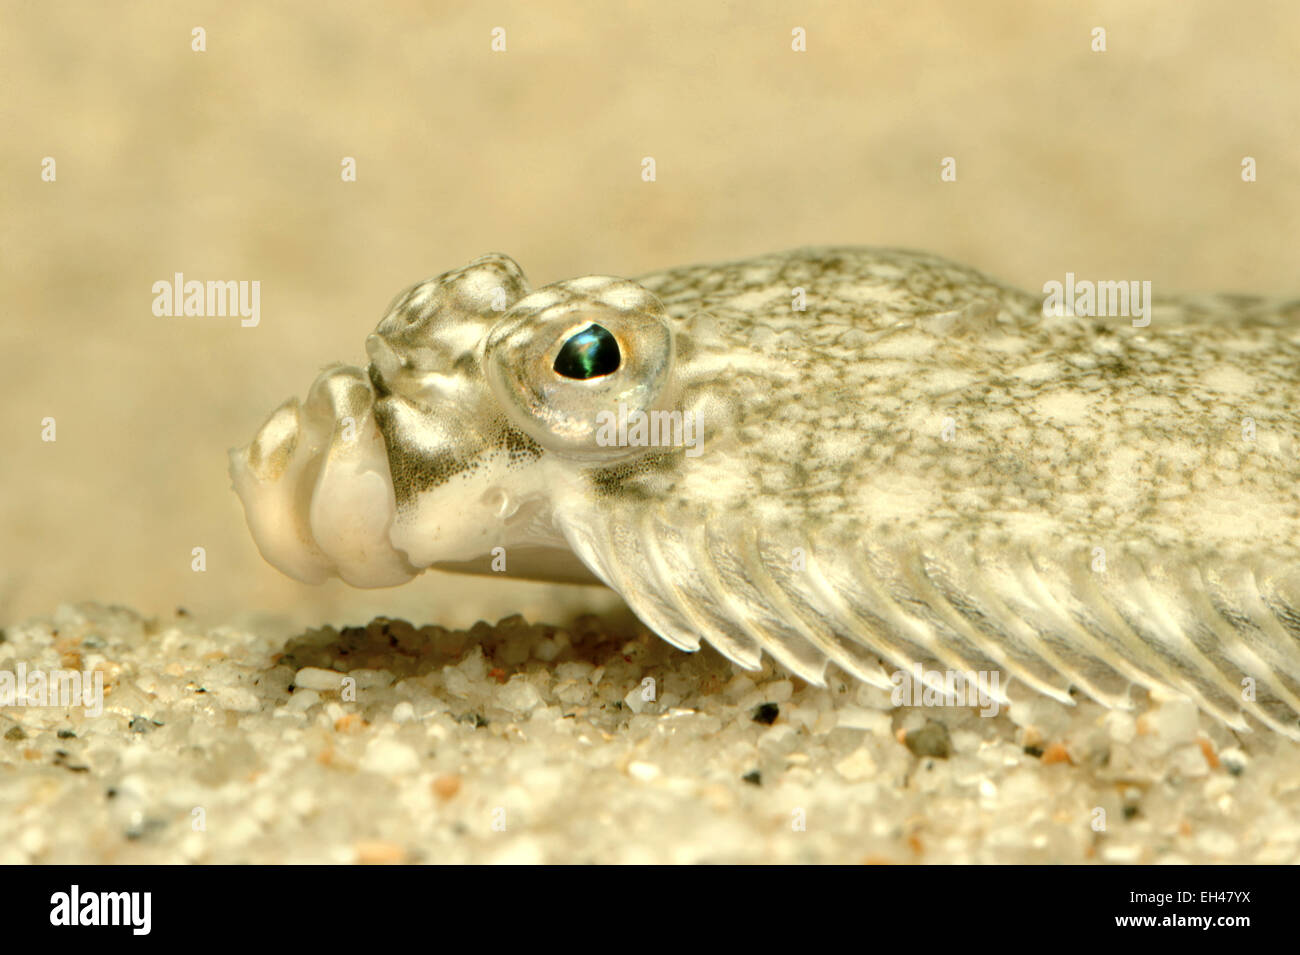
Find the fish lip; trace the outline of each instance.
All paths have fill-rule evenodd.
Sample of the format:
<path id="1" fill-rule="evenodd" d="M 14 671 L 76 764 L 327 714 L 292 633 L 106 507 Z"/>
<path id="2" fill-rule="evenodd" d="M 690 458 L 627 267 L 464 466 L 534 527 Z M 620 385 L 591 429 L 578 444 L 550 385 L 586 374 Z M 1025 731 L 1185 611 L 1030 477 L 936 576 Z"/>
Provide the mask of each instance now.
<path id="1" fill-rule="evenodd" d="M 366 371 L 353 366 L 333 365 L 319 373 L 303 402 L 290 397 L 269 416 L 248 445 L 229 451 L 229 467 L 234 489 L 242 503 L 249 528 L 263 558 L 285 574 L 307 583 L 319 583 L 335 575 L 360 588 L 402 584 L 418 573 L 389 537 L 397 513 L 386 443 L 373 418 L 376 394 Z"/>

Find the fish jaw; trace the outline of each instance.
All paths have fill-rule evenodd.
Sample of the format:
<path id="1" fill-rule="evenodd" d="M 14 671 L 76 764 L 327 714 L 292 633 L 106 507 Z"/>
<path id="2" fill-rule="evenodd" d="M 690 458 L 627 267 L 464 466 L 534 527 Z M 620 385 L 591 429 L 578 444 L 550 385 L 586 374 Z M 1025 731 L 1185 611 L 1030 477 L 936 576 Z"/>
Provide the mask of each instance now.
<path id="1" fill-rule="evenodd" d="M 304 403 L 292 397 L 273 412 L 248 446 L 230 451 L 230 472 L 253 538 L 266 561 L 290 577 L 315 584 L 336 576 L 353 586 L 370 588 L 402 585 L 430 566 L 449 571 L 571 583 L 597 583 L 569 550 L 550 518 L 549 492 L 573 477 L 561 461 L 540 458 L 542 452 L 467 394 L 461 407 L 449 396 L 430 391 L 411 398 L 374 385 L 374 371 L 339 365 L 326 369 L 314 382 Z"/>
<path id="2" fill-rule="evenodd" d="M 375 395 L 364 372 L 356 367 L 336 366 L 323 371 L 311 387 L 306 402 L 291 398 L 274 411 L 248 446 L 230 451 L 230 474 L 261 556 L 286 575 L 308 583 L 319 583 L 334 575 L 357 587 L 387 587 L 407 582 L 420 572 L 390 540 L 396 505 L 386 446 L 374 416 Z"/>

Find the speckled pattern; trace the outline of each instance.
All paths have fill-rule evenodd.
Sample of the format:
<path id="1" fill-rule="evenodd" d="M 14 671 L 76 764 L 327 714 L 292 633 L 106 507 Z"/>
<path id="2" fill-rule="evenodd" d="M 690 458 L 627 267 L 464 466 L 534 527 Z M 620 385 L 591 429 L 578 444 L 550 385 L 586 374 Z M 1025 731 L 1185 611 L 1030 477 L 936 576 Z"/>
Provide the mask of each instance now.
<path id="1" fill-rule="evenodd" d="M 1295 434 L 1300 428 L 1295 396 L 1300 372 L 1300 302 L 1269 312 L 1265 303 L 1224 298 L 1212 312 L 1205 302 L 1162 301 L 1151 326 L 1138 329 L 1122 318 L 1045 318 L 1041 297 L 1006 288 L 970 269 L 917 253 L 847 248 L 806 250 L 722 266 L 686 268 L 639 279 L 665 302 L 691 346 L 677 374 L 704 393 L 724 394 L 727 417 L 715 425 L 714 451 L 736 433 L 757 458 L 731 500 L 717 484 L 711 497 L 728 507 L 780 498 L 796 501 L 805 522 L 850 521 L 865 520 L 929 538 L 1005 530 L 1011 537 L 1032 538 L 1046 531 L 1082 545 L 1129 538 L 1244 554 L 1264 545 L 1294 554 L 1300 534 Z M 791 309 L 794 288 L 805 290 L 806 312 Z M 1243 441 L 1242 420 L 1255 421 L 1256 443 Z M 941 441 L 942 421 L 952 417 L 952 440 Z"/>
<path id="2" fill-rule="evenodd" d="M 572 556 L 623 596 L 643 622 L 675 646 L 695 650 L 703 639 L 746 668 L 759 666 L 763 651 L 806 681 L 823 683 L 828 662 L 881 689 L 917 662 L 927 670 L 1001 673 L 1004 704 L 1030 688 L 1070 705 L 1082 695 L 1124 710 L 1134 686 L 1175 691 L 1240 731 L 1258 723 L 1300 737 L 1300 581 L 1295 398 L 1300 355 L 1297 306 L 1233 297 L 1157 298 L 1146 328 L 1124 318 L 1044 317 L 1042 299 L 931 255 L 881 249 L 819 248 L 657 273 L 628 283 L 602 276 L 568 281 L 529 293 L 520 267 L 498 254 L 419 285 L 399 299 L 368 344 L 382 432 L 397 506 L 390 534 L 377 522 L 364 554 L 386 549 L 400 566 L 466 568 L 497 544 L 543 554 L 525 569 L 542 578 Z M 631 395 L 639 405 L 667 402 L 701 422 L 703 451 L 587 447 L 587 415 Z M 596 314 L 623 338 L 624 367 L 604 384 L 555 382 L 548 361 L 575 314 Z M 641 359 L 657 349 L 656 322 L 672 328 L 665 361 Z M 504 401 L 492 373 L 516 383 L 524 399 Z M 670 371 L 647 395 L 646 375 Z"/>

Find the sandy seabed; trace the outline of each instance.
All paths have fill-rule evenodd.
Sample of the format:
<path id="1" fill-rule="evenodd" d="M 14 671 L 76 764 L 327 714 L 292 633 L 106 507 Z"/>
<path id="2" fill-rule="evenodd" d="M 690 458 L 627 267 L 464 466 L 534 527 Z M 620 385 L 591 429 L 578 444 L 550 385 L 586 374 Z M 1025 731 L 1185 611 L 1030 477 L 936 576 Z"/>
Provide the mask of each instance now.
<path id="1" fill-rule="evenodd" d="M 0 863 L 323 863 L 606 862 L 1011 863 L 1296 862 L 1300 856 L 1300 745 L 1266 730 L 1237 734 L 1178 700 L 1155 701 L 1135 691 L 1133 712 L 1112 712 L 1086 701 L 1071 708 L 1034 695 L 988 718 L 969 707 L 894 707 L 888 693 L 834 672 L 824 689 L 790 677 L 769 661 L 757 673 L 740 670 L 712 651 L 681 653 L 626 619 L 587 616 L 564 627 L 528 624 L 520 616 L 456 631 L 379 618 L 362 627 L 310 630 L 285 640 L 231 627 L 202 627 L 186 615 L 154 620 L 120 607 L 83 604 L 7 629 L 0 644 L 0 670 L 95 669 L 104 673 L 103 715 L 91 718 L 78 708 L 11 706 L 0 709 Z"/>

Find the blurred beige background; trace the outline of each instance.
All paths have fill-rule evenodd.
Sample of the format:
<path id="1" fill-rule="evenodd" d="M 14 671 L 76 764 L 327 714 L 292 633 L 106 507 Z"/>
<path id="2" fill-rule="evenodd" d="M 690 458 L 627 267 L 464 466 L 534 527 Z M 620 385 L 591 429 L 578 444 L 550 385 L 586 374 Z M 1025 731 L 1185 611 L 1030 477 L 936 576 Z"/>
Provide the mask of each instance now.
<path id="1" fill-rule="evenodd" d="M 62 600 L 96 599 L 169 615 L 177 605 L 214 621 L 360 622 L 379 612 L 456 625 L 522 611 L 536 618 L 615 606 L 601 591 L 430 576 L 393 592 L 297 585 L 260 561 L 226 475 L 226 448 L 245 443 L 268 413 L 331 360 L 362 361 L 364 338 L 402 287 L 493 250 L 514 255 L 535 285 L 590 272 L 630 275 L 696 260 L 727 259 L 804 244 L 843 243 L 915 246 L 949 255 L 1032 289 L 1062 273 L 1151 280 L 1160 289 L 1298 293 L 1300 5 L 1289 3 L 882 2 L 873 4 L 501 2 L 467 5 L 420 3 L 4 3 L 0 8 L 0 342 L 4 396 L 0 410 L 0 624 L 51 610 Z M 241 329 L 237 319 L 154 317 L 152 283 L 180 271 L 188 278 L 261 281 L 261 326 Z M 959 182 L 939 182 L 941 157 L 957 157 Z M 359 182 L 340 182 L 341 157 L 357 157 Z M 1240 181 L 1242 156 L 1257 157 L 1259 182 Z M 1092 27 L 1106 27 L 1108 52 L 1090 52 Z M 191 572 L 191 547 L 207 548 L 207 573 Z M 658 182 L 640 180 L 641 157 L 656 157 Z M 40 441 L 42 417 L 57 418 L 57 443 Z M 490 30 L 505 27 L 508 52 L 490 52 Z M 807 29 L 808 52 L 791 52 L 791 29 Z M 42 157 L 56 158 L 58 182 L 41 182 Z M 207 53 L 191 52 L 193 27 L 206 28 Z"/>

